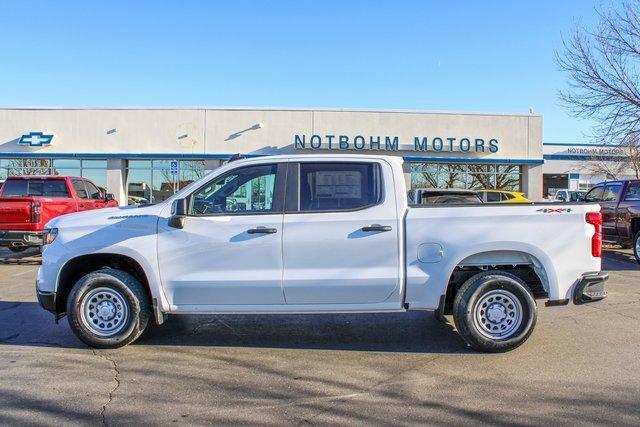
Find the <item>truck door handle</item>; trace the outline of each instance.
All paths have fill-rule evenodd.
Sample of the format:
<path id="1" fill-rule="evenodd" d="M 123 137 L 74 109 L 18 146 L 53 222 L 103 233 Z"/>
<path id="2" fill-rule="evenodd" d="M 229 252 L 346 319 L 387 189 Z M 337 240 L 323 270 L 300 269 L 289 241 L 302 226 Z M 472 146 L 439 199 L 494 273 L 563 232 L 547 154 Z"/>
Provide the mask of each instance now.
<path id="1" fill-rule="evenodd" d="M 361 231 L 368 232 L 384 232 L 391 231 L 393 227 L 389 226 L 375 225 L 370 225 L 368 226 L 362 227 Z"/>
<path id="2" fill-rule="evenodd" d="M 261 234 L 259 233 L 266 234 L 272 234 L 277 233 L 277 229 L 275 228 L 258 227 L 247 230 L 247 233 L 252 234 Z"/>

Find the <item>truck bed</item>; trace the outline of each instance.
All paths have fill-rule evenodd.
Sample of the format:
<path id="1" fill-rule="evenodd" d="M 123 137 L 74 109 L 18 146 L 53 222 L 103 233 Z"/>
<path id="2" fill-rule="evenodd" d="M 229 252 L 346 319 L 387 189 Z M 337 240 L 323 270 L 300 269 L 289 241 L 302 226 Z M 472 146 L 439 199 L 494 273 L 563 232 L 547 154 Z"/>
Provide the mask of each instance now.
<path id="1" fill-rule="evenodd" d="M 600 211 L 599 205 L 578 202 L 574 203 L 557 203 L 545 202 L 526 204 L 419 205 L 412 205 L 407 209 L 405 225 L 407 266 L 406 277 L 406 301 L 411 306 L 437 307 L 439 303 L 435 299 L 442 295 L 431 287 L 448 283 L 452 272 L 457 268 L 478 265 L 528 265 L 536 270 L 551 300 L 562 300 L 570 298 L 571 287 L 580 279 L 587 265 L 589 271 L 599 271 L 601 260 L 591 255 L 591 239 L 596 228 L 585 221 L 586 213 Z M 557 260 L 566 260 L 560 266 Z"/>

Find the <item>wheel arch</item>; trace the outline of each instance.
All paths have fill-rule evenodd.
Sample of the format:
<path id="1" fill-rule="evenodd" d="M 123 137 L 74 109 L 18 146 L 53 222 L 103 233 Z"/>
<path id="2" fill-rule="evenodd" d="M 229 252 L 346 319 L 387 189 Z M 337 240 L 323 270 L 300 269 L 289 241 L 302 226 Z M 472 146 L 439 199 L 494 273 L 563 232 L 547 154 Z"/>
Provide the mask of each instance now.
<path id="1" fill-rule="evenodd" d="M 527 285 L 537 299 L 548 298 L 553 287 L 557 281 L 556 274 L 550 259 L 535 247 L 523 247 L 519 245 L 507 247 L 494 246 L 482 248 L 471 249 L 460 256 L 450 269 L 448 279 L 440 298 L 439 311 L 444 314 L 450 314 L 457 291 L 469 278 L 485 271 L 502 271 L 516 275 Z"/>
<path id="2" fill-rule="evenodd" d="M 71 290 L 78 280 L 90 272 L 99 270 L 105 268 L 111 268 L 121 270 L 126 272 L 135 278 L 143 285 L 150 305 L 152 304 L 155 297 L 151 287 L 149 277 L 141 263 L 132 257 L 127 255 L 115 253 L 92 253 L 77 256 L 66 261 L 60 270 L 58 274 L 56 286 L 56 312 L 57 316 L 62 316 L 66 311 L 66 303 Z"/>

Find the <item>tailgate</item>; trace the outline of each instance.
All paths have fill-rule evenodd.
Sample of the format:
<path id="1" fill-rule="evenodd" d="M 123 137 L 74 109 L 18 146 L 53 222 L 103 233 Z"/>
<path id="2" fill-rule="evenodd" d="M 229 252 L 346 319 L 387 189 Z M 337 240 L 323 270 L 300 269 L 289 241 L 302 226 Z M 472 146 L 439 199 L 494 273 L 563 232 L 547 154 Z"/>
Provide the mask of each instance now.
<path id="1" fill-rule="evenodd" d="M 17 224 L 31 223 L 31 206 L 33 199 L 29 198 L 10 198 L 0 198 L 0 224 L 6 224 L 10 223 Z"/>

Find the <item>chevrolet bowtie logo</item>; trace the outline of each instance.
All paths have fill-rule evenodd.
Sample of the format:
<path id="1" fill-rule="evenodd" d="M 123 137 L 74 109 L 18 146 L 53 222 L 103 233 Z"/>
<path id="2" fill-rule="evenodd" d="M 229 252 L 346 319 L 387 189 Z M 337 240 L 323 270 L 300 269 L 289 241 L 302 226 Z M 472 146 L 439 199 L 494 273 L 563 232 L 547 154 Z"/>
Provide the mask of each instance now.
<path id="1" fill-rule="evenodd" d="M 21 136 L 18 143 L 21 145 L 27 145 L 31 147 L 42 147 L 50 144 L 53 138 L 53 135 L 46 135 L 42 132 L 31 132 Z"/>

